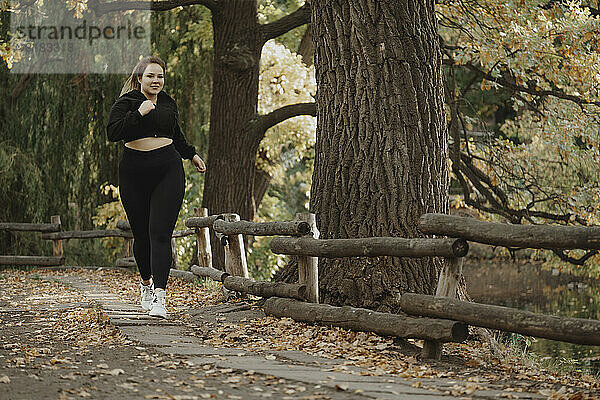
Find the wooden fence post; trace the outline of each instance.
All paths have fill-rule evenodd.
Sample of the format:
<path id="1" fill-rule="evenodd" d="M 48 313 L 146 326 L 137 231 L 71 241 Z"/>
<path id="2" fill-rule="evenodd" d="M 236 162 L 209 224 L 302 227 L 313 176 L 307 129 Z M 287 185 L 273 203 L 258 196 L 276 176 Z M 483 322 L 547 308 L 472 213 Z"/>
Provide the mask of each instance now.
<path id="1" fill-rule="evenodd" d="M 177 253 L 176 240 L 173 236 L 171 239 L 171 245 L 172 259 L 171 268 L 176 269 L 178 269 Z"/>
<path id="2" fill-rule="evenodd" d="M 318 257 L 302 256 L 298 256 L 298 282 L 302 285 L 306 285 L 306 300 L 313 303 L 319 303 L 318 262 Z M 319 233 L 316 226 L 316 219 L 314 213 L 297 213 L 296 216 L 297 221 L 303 221 L 308 223 L 311 227 L 311 232 L 305 236 L 308 236 L 317 239 L 319 238 Z"/>
<path id="3" fill-rule="evenodd" d="M 225 246 L 225 268 L 228 273 L 233 276 L 239 276 L 247 278 L 249 277 L 247 268 L 247 264 L 243 238 L 242 234 L 233 234 L 228 236 L 228 242 Z M 223 214 L 224 220 L 227 222 L 233 222 L 240 221 L 240 216 L 236 214 Z"/>
<path id="4" fill-rule="evenodd" d="M 462 269 L 464 260 L 464 256 L 459 258 L 446 258 L 445 265 L 440 274 L 436 291 L 436 296 L 454 298 L 456 298 L 459 279 L 462 274 Z M 433 341 L 425 340 L 423 345 L 422 354 L 422 358 L 427 359 L 434 359 L 439 360 L 441 357 L 442 347 L 442 343 L 438 341 Z"/>
<path id="5" fill-rule="evenodd" d="M 129 258 L 133 256 L 133 243 L 134 239 L 125 237 L 123 239 L 124 250 L 123 248 L 123 258 Z M 131 232 L 131 228 L 129 222 L 124 220 L 120 220 L 117 224 L 116 228 L 122 231 Z"/>
<path id="6" fill-rule="evenodd" d="M 196 232 L 197 242 L 197 257 L 199 264 L 199 266 L 208 268 L 212 267 L 212 252 L 210 240 L 210 231 L 208 227 L 202 228 L 195 228 Z M 207 208 L 195 208 L 194 211 L 196 217 L 208 217 L 209 213 Z"/>
<path id="7" fill-rule="evenodd" d="M 124 238 L 124 247 L 123 258 L 127 258 L 132 257 L 133 249 L 133 239 Z"/>
<path id="8" fill-rule="evenodd" d="M 62 239 L 56 239 L 58 240 L 53 240 L 53 256 L 57 256 L 61 257 L 64 256 L 63 244 Z M 54 224 L 59 224 L 59 231 L 62 230 L 61 221 L 60 215 L 54 215 L 56 216 L 51 216 L 51 223 Z"/>

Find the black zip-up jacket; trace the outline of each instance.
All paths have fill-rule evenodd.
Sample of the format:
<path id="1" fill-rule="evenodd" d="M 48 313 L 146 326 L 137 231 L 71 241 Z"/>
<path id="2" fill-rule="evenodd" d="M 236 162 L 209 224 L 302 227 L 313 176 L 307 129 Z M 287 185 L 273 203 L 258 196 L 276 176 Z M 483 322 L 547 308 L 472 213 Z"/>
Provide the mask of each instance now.
<path id="1" fill-rule="evenodd" d="M 196 153 L 195 147 L 188 144 L 179 127 L 177 105 L 174 99 L 162 90 L 158 93 L 155 108 L 142 117 L 138 110 L 143 101 L 148 100 L 140 90 L 133 90 L 120 96 L 112 107 L 110 112 L 106 129 L 109 141 L 114 142 L 122 141 L 127 142 L 146 137 L 167 137 L 172 139 L 176 149 L 184 159 L 191 159 Z"/>

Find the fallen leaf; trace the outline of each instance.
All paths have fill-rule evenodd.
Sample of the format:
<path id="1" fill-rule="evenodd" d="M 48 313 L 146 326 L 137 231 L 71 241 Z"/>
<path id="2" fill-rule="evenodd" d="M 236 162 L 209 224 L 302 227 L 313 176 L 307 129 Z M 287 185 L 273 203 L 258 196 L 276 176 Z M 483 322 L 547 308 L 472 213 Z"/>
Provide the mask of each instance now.
<path id="1" fill-rule="evenodd" d="M 114 376 L 117 376 L 121 374 L 123 374 L 126 372 L 122 369 L 112 369 L 109 373 Z"/>

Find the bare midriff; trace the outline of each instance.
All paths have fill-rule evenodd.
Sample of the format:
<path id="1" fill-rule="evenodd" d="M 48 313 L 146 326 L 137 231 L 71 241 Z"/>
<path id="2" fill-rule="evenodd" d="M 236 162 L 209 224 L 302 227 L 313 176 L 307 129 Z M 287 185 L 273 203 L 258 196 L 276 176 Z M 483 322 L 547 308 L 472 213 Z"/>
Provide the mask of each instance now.
<path id="1" fill-rule="evenodd" d="M 157 149 L 169 145 L 174 141 L 170 138 L 162 137 L 145 137 L 147 138 L 142 138 L 125 143 L 125 146 L 132 149 L 142 151 L 148 151 Z"/>

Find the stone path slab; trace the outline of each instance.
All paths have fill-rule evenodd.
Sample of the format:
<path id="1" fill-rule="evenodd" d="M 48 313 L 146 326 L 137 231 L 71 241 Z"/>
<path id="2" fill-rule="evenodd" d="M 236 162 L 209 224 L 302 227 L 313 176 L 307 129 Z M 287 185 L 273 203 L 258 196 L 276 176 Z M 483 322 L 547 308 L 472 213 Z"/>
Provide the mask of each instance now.
<path id="1" fill-rule="evenodd" d="M 466 387 L 468 382 L 451 379 L 409 379 L 391 375 L 369 376 L 367 371 L 356 367 L 348 367 L 348 373 L 330 370 L 332 366 L 342 363 L 346 360 L 329 360 L 296 351 L 277 351 L 267 352 L 269 357 L 241 348 L 219 348 L 206 345 L 199 339 L 191 335 L 188 328 L 173 321 L 149 317 L 139 306 L 122 302 L 104 286 L 88 282 L 81 278 L 68 276 L 60 277 L 52 277 L 79 290 L 92 302 L 99 305 L 109 317 L 111 323 L 118 327 L 124 335 L 144 346 L 150 346 L 165 354 L 173 354 L 185 357 L 192 363 L 257 373 L 300 382 L 309 385 L 327 387 L 337 390 L 351 392 L 356 399 L 371 399 L 418 400 L 423 399 L 432 400 L 454 398 L 443 393 L 459 386 Z M 480 389 L 464 397 L 474 399 L 497 399 L 505 396 L 506 392 L 489 389 Z M 244 305 L 221 304 L 216 309 L 224 313 L 234 313 L 250 309 Z M 510 392 L 510 398 L 525 399 L 545 399 L 539 393 Z"/>

